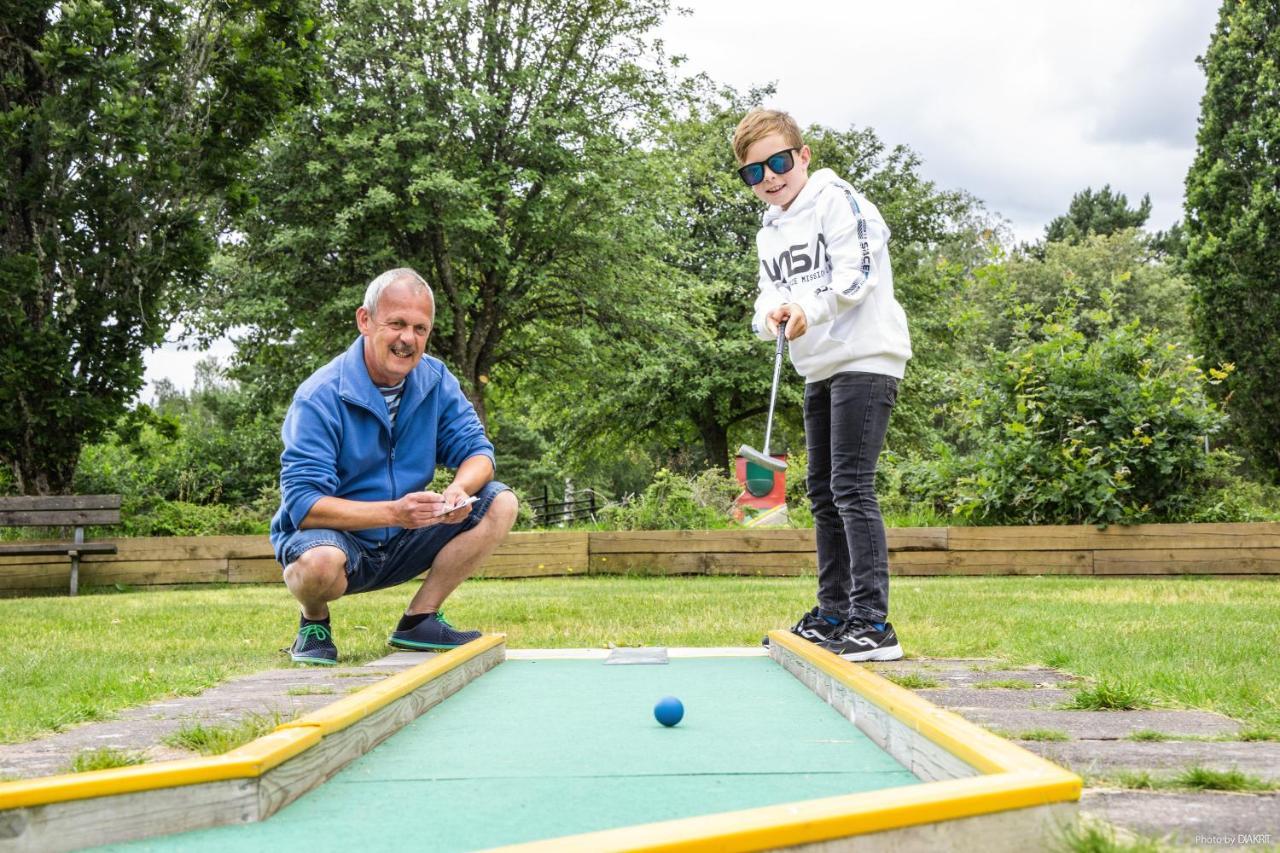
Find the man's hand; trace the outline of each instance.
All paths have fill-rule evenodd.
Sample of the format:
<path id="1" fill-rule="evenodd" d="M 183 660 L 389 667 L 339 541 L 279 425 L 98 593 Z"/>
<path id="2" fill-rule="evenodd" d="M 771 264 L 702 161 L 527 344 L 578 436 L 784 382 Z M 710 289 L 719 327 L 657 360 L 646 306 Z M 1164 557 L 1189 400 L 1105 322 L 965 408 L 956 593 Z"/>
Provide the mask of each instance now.
<path id="1" fill-rule="evenodd" d="M 408 529 L 413 529 L 430 526 L 444 521 L 449 516 L 441 516 L 440 512 L 446 504 L 448 489 L 444 495 L 427 491 L 411 492 L 393 503 L 393 511 L 397 526 Z"/>
<path id="2" fill-rule="evenodd" d="M 776 338 L 779 326 L 782 322 L 786 321 L 786 337 L 788 341 L 796 339 L 807 331 L 807 319 L 803 308 L 795 303 L 786 303 L 774 309 L 766 315 L 767 330 Z"/>
<path id="3" fill-rule="evenodd" d="M 459 523 L 471 513 L 471 503 L 460 506 L 457 505 L 471 497 L 464 488 L 454 483 L 447 487 L 443 492 L 444 506 L 458 506 L 457 508 L 441 516 L 439 520 L 443 523 L 452 524 Z"/>

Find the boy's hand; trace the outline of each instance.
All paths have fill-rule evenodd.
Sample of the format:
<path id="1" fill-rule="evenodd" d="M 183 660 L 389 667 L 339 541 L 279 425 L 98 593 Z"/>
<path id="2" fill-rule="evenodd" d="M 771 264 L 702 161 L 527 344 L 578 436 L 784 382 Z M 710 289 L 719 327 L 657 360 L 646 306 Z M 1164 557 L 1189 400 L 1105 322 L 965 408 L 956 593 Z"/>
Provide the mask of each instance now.
<path id="1" fill-rule="evenodd" d="M 803 308 L 794 303 L 786 303 L 771 311 L 766 317 L 767 328 L 771 335 L 776 337 L 779 326 L 782 322 L 786 321 L 786 337 L 788 341 L 793 340 L 807 332 L 807 319 Z"/>

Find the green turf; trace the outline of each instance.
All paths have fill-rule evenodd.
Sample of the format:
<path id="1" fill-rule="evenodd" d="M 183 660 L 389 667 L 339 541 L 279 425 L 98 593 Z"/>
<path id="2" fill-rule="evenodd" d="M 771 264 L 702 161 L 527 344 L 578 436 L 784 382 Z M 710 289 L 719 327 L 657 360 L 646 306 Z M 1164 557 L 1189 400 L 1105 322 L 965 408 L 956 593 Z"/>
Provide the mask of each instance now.
<path id="1" fill-rule="evenodd" d="M 127 845 L 118 849 L 206 851 L 353 849 L 404 849 L 413 838 L 432 851 L 463 850 L 798 800 L 916 784 L 918 780 L 782 668 L 767 658 L 674 659 L 669 665 L 607 665 L 600 661 L 508 660 L 352 764 L 333 779 L 262 824 L 219 828 Z M 653 719 L 652 705 L 664 695 L 678 695 L 687 708 L 683 722 L 666 729 Z"/>

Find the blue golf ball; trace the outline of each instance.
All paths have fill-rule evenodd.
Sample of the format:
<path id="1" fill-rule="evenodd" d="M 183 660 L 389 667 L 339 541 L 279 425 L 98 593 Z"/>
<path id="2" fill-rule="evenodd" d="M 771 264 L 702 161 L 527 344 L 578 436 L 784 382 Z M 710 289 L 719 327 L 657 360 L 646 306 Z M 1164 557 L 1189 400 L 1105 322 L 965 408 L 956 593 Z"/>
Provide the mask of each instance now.
<path id="1" fill-rule="evenodd" d="M 666 696 L 659 700 L 654 708 L 654 716 L 663 726 L 670 727 L 674 726 L 680 722 L 684 713 L 684 707 L 680 700 L 673 696 Z"/>

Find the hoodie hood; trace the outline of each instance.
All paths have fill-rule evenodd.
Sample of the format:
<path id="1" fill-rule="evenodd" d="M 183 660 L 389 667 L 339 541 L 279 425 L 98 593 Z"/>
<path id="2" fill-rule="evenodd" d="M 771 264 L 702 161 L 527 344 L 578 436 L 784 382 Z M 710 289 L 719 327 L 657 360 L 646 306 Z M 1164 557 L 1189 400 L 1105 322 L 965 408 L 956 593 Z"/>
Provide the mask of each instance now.
<path id="1" fill-rule="evenodd" d="M 776 220 L 797 216 L 812 208 L 821 194 L 826 188 L 839 179 L 835 172 L 828 168 L 823 168 L 809 176 L 804 186 L 788 208 L 784 210 L 780 205 L 769 205 L 764 212 L 762 222 L 764 226 L 771 226 Z"/>

